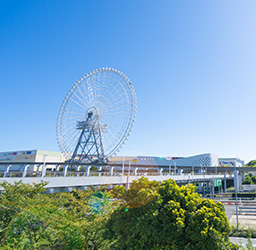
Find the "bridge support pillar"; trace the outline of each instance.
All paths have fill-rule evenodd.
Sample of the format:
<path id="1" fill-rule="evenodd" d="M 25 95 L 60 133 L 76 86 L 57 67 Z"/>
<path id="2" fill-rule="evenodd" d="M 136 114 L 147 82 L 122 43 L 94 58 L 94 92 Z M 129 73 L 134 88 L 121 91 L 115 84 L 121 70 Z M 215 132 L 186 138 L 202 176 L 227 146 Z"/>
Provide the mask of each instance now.
<path id="1" fill-rule="evenodd" d="M 227 185 L 227 181 L 226 176 L 227 170 L 224 175 L 224 193 L 226 193 Z"/>
<path id="2" fill-rule="evenodd" d="M 53 188 L 49 188 L 51 189 L 47 189 L 46 193 L 49 194 L 53 194 L 55 191 L 55 189 Z"/>
<path id="3" fill-rule="evenodd" d="M 55 171 L 58 172 L 60 168 L 60 165 L 56 165 Z"/>
<path id="4" fill-rule="evenodd" d="M 64 189 L 63 187 L 63 192 L 72 192 L 74 188 L 70 187 L 65 187 Z"/>
<path id="5" fill-rule="evenodd" d="M 41 164 L 38 164 L 37 167 L 37 172 L 41 171 L 40 170 Z"/>
<path id="6" fill-rule="evenodd" d="M 138 168 L 137 167 L 133 169 L 135 170 L 133 172 L 136 177 Z"/>
<path id="7" fill-rule="evenodd" d="M 203 183 L 201 182 L 199 182 L 199 186 L 198 189 L 199 187 L 198 191 L 202 193 L 203 191 Z M 198 170 L 199 175 L 200 174 L 204 173 L 203 172 L 202 168 L 201 170 Z"/>
<path id="8" fill-rule="evenodd" d="M 90 172 L 91 166 L 86 166 L 86 171 L 85 172 L 86 176 L 90 176 Z"/>
<path id="9" fill-rule="evenodd" d="M 8 177 L 9 172 L 10 168 L 12 165 L 7 165 L 7 167 L 5 171 L 3 176 L 4 178 Z"/>
<path id="10" fill-rule="evenodd" d="M 159 171 L 159 175 L 162 175 L 163 169 L 164 168 L 160 168 Z"/>
<path id="11" fill-rule="evenodd" d="M 102 166 L 100 166 L 98 170 L 99 172 L 98 171 L 98 176 L 101 176 Z"/>
<path id="12" fill-rule="evenodd" d="M 26 177 L 27 173 L 27 170 L 29 165 L 24 165 L 24 168 L 22 176 L 23 178 Z"/>
<path id="13" fill-rule="evenodd" d="M 178 170 L 178 174 L 181 175 L 182 175 L 183 171 L 184 170 L 179 168 Z"/>
<path id="14" fill-rule="evenodd" d="M 68 165 L 64 165 L 63 170 L 63 176 L 66 177 L 68 168 Z"/>
<path id="15" fill-rule="evenodd" d="M 83 186 L 78 188 L 82 190 L 82 191 L 86 191 L 88 187 L 87 186 Z"/>
<path id="16" fill-rule="evenodd" d="M 214 199 L 215 191 L 215 179 L 212 179 L 211 182 L 211 187 L 212 199 Z"/>
<path id="17" fill-rule="evenodd" d="M 203 191 L 203 183 L 201 182 L 199 182 L 198 190 L 201 194 Z"/>
<path id="18" fill-rule="evenodd" d="M 114 167 L 110 167 L 109 170 L 109 175 L 112 176 L 113 176 Z"/>

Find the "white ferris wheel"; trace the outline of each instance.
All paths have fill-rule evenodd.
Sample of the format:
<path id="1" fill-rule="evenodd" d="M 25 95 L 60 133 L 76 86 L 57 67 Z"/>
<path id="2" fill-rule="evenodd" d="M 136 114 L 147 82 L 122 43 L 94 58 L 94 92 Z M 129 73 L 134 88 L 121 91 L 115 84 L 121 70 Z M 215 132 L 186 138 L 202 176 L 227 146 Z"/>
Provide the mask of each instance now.
<path id="1" fill-rule="evenodd" d="M 57 122 L 57 137 L 60 149 L 71 162 L 106 162 L 108 158 L 117 153 L 127 139 L 129 135 L 135 120 L 136 108 L 136 97 L 134 89 L 129 79 L 122 73 L 116 69 L 108 68 L 100 68 L 89 73 L 80 78 L 72 87 L 65 97 L 60 109 Z"/>

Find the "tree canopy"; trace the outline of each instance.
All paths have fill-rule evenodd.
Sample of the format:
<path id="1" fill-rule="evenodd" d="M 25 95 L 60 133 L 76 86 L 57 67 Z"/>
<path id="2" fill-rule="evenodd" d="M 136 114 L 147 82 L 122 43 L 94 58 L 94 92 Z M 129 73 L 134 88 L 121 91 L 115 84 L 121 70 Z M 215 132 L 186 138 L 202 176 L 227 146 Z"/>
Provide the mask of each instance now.
<path id="1" fill-rule="evenodd" d="M 161 182 L 151 181 L 143 177 L 133 182 L 128 190 L 122 186 L 115 186 L 111 192 L 89 189 L 85 191 L 77 190 L 70 193 L 62 193 L 46 194 L 45 183 L 29 185 L 18 182 L 13 185 L 6 183 L 0 184 L 4 189 L 0 196 L 0 241 L 1 249 L 97 249 L 101 250 L 114 249 L 174 249 L 181 250 L 200 249 L 204 250 L 227 249 L 237 249 L 236 245 L 232 244 L 229 240 L 230 227 L 222 204 L 208 199 L 203 199 L 194 191 L 195 187 L 191 185 L 179 186 L 172 180 Z"/>
<path id="2" fill-rule="evenodd" d="M 245 165 L 247 167 L 256 167 L 256 160 L 252 160 Z"/>
<path id="3" fill-rule="evenodd" d="M 230 242 L 228 236 L 231 231 L 225 212 L 224 207 L 220 202 L 215 203 L 215 201 L 207 199 L 201 199 L 199 195 L 194 192 L 195 186 L 189 185 L 179 187 L 174 180 L 168 180 L 158 184 L 154 182 L 149 182 L 146 178 L 142 178 L 138 181 L 134 182 L 130 189 L 126 190 L 121 187 L 114 188 L 113 192 L 116 197 L 123 200 L 123 206 L 116 209 L 111 216 L 108 225 L 110 238 L 116 238 L 116 249 L 175 249 L 179 250 L 190 249 L 207 249 L 211 250 L 218 249 L 238 249 L 235 245 Z M 143 206 L 138 206 L 136 200 L 136 209 L 133 202 L 137 197 L 142 197 Z M 148 203 L 143 201 L 152 200 Z"/>
<path id="4" fill-rule="evenodd" d="M 101 236 L 104 230 L 104 225 L 107 213 L 101 213 L 100 207 L 105 206 L 103 211 L 108 211 L 110 206 L 110 199 L 104 199 L 104 193 L 100 199 L 101 203 L 96 209 L 97 199 L 93 190 L 89 189 L 85 191 L 78 190 L 71 193 L 62 193 L 48 194 L 44 193 L 46 189 L 44 187 L 47 183 L 29 185 L 18 182 L 13 185 L 6 183 L 0 184 L 5 190 L 0 197 L 0 217 L 2 218 L 0 226 L 0 242 L 3 249 L 110 249 L 111 244 L 104 240 Z"/>

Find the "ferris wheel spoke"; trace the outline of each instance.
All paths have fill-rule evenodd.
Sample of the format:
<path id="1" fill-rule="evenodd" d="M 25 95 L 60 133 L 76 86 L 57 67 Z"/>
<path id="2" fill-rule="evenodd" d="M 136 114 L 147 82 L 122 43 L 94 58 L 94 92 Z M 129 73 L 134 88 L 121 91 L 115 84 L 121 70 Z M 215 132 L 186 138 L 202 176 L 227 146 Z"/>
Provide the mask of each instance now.
<path id="1" fill-rule="evenodd" d="M 80 104 L 74 100 L 70 97 L 69 100 L 70 100 L 79 106 L 83 109 L 85 108 Z"/>
<path id="2" fill-rule="evenodd" d="M 102 74 L 102 77 L 101 77 L 104 83 L 104 88 L 100 88 L 98 89 L 99 93 L 97 94 L 102 95 L 104 94 L 102 93 L 110 92 L 111 95 L 111 86 L 112 88 L 116 80 L 117 79 L 121 77 L 121 75 L 115 74 L 113 76 L 113 71 L 112 73 L 111 71 L 112 74 L 108 75 L 106 74 Z M 110 83 L 111 81 L 112 85 L 108 84 L 109 83 Z"/>
<path id="3" fill-rule="evenodd" d="M 66 126 L 64 127 L 71 127 L 75 128 L 76 126 L 75 127 L 76 123 L 75 124 L 73 120 L 65 120 L 65 122 Z"/>
<path id="4" fill-rule="evenodd" d="M 117 129 L 110 125 L 108 125 L 108 128 L 110 128 L 116 132 L 116 133 L 121 134 L 121 132 L 117 130 Z"/>
<path id="5" fill-rule="evenodd" d="M 121 112 L 123 111 L 120 111 L 120 107 L 127 107 L 125 106 L 130 107 L 129 103 L 120 103 L 116 102 L 116 103 L 106 106 L 106 107 L 109 111 L 110 113 L 111 109 L 113 111 L 114 110 L 115 111 L 119 110 L 119 112 Z"/>
<path id="6" fill-rule="evenodd" d="M 80 114 L 85 114 L 81 112 L 76 112 L 67 110 L 66 113 L 77 114 L 82 115 Z"/>
<path id="7" fill-rule="evenodd" d="M 77 93 L 74 91 L 72 93 L 73 96 L 73 93 L 80 102 L 81 103 L 84 105 L 85 105 L 85 103 L 83 99 L 80 98 L 82 97 L 79 97 Z M 80 93 L 80 92 L 79 91 L 79 93 Z"/>
<path id="8" fill-rule="evenodd" d="M 71 127 L 67 127 L 63 132 L 64 133 L 63 138 L 70 136 L 77 137 L 78 132 Z"/>
<path id="9" fill-rule="evenodd" d="M 70 106 L 68 110 L 72 112 L 80 113 L 81 114 L 85 114 L 85 109 L 82 109 L 78 106 L 72 106 L 71 108 Z M 65 116 L 66 116 L 71 113 L 66 114 L 65 112 Z"/>
<path id="10" fill-rule="evenodd" d="M 64 138 L 71 135 L 74 136 L 76 135 L 76 131 L 73 131 L 75 130 L 71 127 L 66 127 L 64 131 L 63 130 L 64 135 L 63 136 Z"/>
<path id="11" fill-rule="evenodd" d="M 82 90 L 80 86 L 80 84 L 76 84 L 76 86 L 80 94 L 84 99 L 85 101 L 87 99 L 84 92 Z"/>
<path id="12" fill-rule="evenodd" d="M 109 140 L 113 142 L 114 139 L 115 141 L 118 137 L 113 134 L 111 133 L 113 132 L 108 131 L 108 134 L 111 136 L 109 137 L 113 139 Z"/>
<path id="13" fill-rule="evenodd" d="M 73 137 L 69 138 L 67 137 L 65 140 L 65 145 L 66 145 L 65 149 L 67 149 L 67 152 L 72 153 L 73 153 L 75 146 L 75 144 L 77 140 L 77 138 L 71 138 Z"/>
<path id="14" fill-rule="evenodd" d="M 78 119 L 82 117 L 80 116 L 66 116 L 65 119 L 68 120 L 72 119 L 73 123 L 75 119 Z"/>
<path id="15" fill-rule="evenodd" d="M 63 136 L 63 141 L 67 142 L 65 143 L 68 144 L 69 144 L 76 139 L 77 139 L 77 137 L 72 135 L 65 135 L 67 136 Z"/>

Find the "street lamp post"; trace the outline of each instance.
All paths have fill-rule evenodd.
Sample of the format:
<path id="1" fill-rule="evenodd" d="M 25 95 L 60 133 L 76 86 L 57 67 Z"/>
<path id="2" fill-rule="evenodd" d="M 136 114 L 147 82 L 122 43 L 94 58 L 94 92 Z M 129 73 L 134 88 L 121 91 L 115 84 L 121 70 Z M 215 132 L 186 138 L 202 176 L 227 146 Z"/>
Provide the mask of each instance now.
<path id="1" fill-rule="evenodd" d="M 235 191 L 236 207 L 236 218 L 237 226 L 237 230 L 239 230 L 238 217 L 238 211 L 237 196 L 237 190 L 238 182 L 237 173 L 236 166 L 236 162 L 235 160 L 234 167 L 234 175 Z"/>
<path id="2" fill-rule="evenodd" d="M 206 189 L 205 184 L 205 170 L 203 171 L 204 177 L 204 183 L 203 188 L 204 196 L 205 198 L 205 187 Z"/>
<path id="3" fill-rule="evenodd" d="M 125 157 L 123 157 L 122 170 L 122 177 L 124 174 L 124 167 L 125 161 Z"/>
<path id="4" fill-rule="evenodd" d="M 130 160 L 128 169 L 127 182 L 127 189 L 129 189 L 129 183 L 130 169 L 132 161 L 131 162 Z"/>
<path id="5" fill-rule="evenodd" d="M 169 165 L 169 175 L 171 175 L 171 165 Z"/>
<path id="6" fill-rule="evenodd" d="M 42 178 L 45 176 L 46 172 L 46 163 L 47 155 L 43 155 L 43 163 L 42 174 Z"/>

